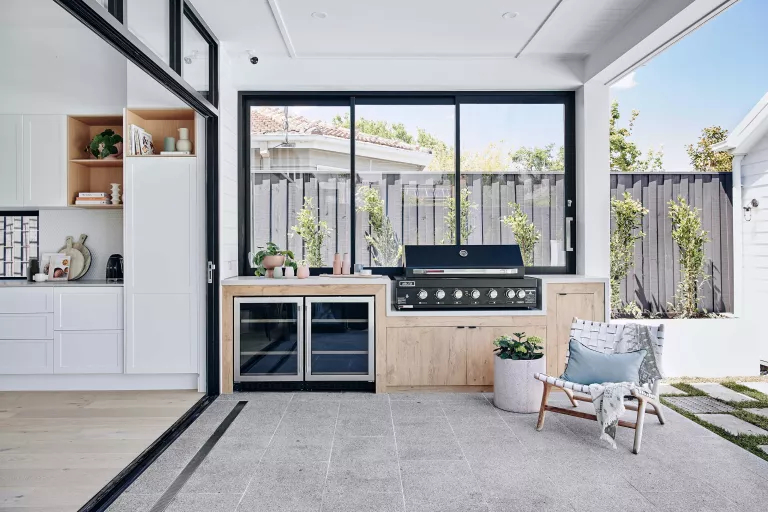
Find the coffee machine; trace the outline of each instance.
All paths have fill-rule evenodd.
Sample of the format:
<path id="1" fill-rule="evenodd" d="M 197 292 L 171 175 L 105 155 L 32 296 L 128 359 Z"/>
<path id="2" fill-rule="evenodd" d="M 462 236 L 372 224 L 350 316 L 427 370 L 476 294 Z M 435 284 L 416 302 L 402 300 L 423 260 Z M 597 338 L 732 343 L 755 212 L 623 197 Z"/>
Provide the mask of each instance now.
<path id="1" fill-rule="evenodd" d="M 108 282 L 119 282 L 123 281 L 123 257 L 118 254 L 114 254 L 109 257 L 107 262 L 106 271 L 106 278 Z"/>

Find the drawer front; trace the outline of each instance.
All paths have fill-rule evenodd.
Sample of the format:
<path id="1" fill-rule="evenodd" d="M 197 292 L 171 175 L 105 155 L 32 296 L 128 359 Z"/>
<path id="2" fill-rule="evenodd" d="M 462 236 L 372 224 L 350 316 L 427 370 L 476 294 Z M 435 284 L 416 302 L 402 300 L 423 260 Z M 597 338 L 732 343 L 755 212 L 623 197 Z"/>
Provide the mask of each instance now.
<path id="1" fill-rule="evenodd" d="M 123 373 L 123 331 L 56 331 L 54 339 L 54 365 L 53 372 L 58 374 L 87 373 Z"/>
<path id="2" fill-rule="evenodd" d="M 123 328 L 123 289 L 119 287 L 75 288 L 55 288 L 55 330 L 115 330 Z"/>
<path id="3" fill-rule="evenodd" d="M 48 287 L 32 288 L 31 285 L 28 287 L 10 287 L 0 289 L 0 314 L 11 313 L 40 313 L 53 312 L 53 300 L 54 288 Z"/>
<path id="4" fill-rule="evenodd" d="M 53 374 L 53 340 L 0 340 L 0 374 Z"/>
<path id="5" fill-rule="evenodd" d="M 0 314 L 0 339 L 13 340 L 49 340 L 53 339 L 53 313 L 42 313 L 40 314 Z"/>

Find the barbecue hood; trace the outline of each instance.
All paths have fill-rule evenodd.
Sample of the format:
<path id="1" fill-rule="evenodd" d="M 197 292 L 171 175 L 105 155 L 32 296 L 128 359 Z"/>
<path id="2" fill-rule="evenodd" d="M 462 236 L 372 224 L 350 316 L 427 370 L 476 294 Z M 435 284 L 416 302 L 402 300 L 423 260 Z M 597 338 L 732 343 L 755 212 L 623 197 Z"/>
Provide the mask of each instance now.
<path id="1" fill-rule="evenodd" d="M 404 250 L 405 277 L 481 277 L 522 278 L 525 273 L 520 247 L 516 245 L 412 245 L 405 245 Z"/>

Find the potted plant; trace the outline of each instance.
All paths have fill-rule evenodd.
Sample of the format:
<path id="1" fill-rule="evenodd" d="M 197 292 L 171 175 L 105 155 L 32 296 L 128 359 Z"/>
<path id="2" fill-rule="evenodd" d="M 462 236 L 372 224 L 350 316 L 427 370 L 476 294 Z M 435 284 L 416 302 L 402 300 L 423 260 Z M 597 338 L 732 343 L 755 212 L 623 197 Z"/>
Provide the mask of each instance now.
<path id="1" fill-rule="evenodd" d="M 534 413 L 539 411 L 543 383 L 533 378 L 534 373 L 545 373 L 546 367 L 546 360 L 542 351 L 541 338 L 537 336 L 528 336 L 523 332 L 499 336 L 494 342 L 496 356 L 494 360 L 494 405 L 498 408 L 511 412 L 524 413 Z"/>
<path id="2" fill-rule="evenodd" d="M 122 156 L 122 137 L 109 128 L 96 135 L 85 149 L 85 152 L 89 153 L 91 158 L 102 159 L 114 159 Z"/>
<path id="3" fill-rule="evenodd" d="M 308 262 L 306 259 L 298 260 L 298 266 L 296 274 L 299 279 L 303 279 L 308 278 L 310 274 Z"/>
<path id="4" fill-rule="evenodd" d="M 260 276 L 266 275 L 268 277 L 274 277 L 274 268 L 281 267 L 286 264 L 296 270 L 297 266 L 294 260 L 294 255 L 292 251 L 288 250 L 281 250 L 277 245 L 272 242 L 268 242 L 266 247 L 262 248 L 253 255 L 253 265 L 256 266 L 255 275 Z"/>

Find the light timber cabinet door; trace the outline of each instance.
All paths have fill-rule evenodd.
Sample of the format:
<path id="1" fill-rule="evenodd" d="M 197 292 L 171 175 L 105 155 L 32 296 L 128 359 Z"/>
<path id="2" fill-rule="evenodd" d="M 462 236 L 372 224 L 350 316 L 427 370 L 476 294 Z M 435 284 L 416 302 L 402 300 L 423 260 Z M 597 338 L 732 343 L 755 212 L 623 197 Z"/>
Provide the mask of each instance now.
<path id="1" fill-rule="evenodd" d="M 494 379 L 494 361 L 495 357 L 493 341 L 501 335 L 511 335 L 515 332 L 524 332 L 529 336 L 540 336 L 546 344 L 546 325 L 537 326 L 517 327 L 513 326 L 507 327 L 498 326 L 490 327 L 472 326 L 467 328 L 467 385 L 493 385 Z"/>
<path id="2" fill-rule="evenodd" d="M 565 357 L 570 337 L 570 327 L 574 317 L 601 322 L 605 321 L 605 285 L 601 283 L 574 283 L 572 284 L 550 284 L 547 291 L 548 295 L 547 303 L 548 313 L 548 336 L 546 345 L 547 361 L 547 374 L 554 376 L 560 376 L 565 369 Z"/>
<path id="3" fill-rule="evenodd" d="M 432 386 L 467 385 L 466 372 L 467 366 L 466 351 L 467 329 L 459 327 L 428 327 L 399 327 L 387 329 L 387 386 Z"/>

